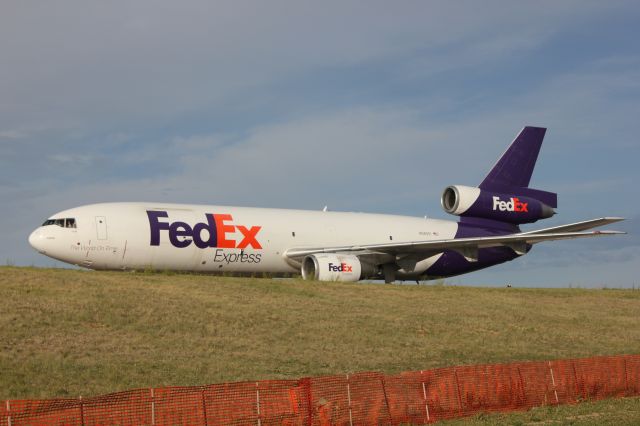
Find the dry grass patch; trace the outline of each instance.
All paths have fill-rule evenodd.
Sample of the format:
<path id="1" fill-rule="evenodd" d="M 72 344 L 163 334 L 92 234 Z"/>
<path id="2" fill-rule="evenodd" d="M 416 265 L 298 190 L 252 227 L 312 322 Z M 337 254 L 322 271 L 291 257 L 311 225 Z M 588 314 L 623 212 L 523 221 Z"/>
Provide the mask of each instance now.
<path id="1" fill-rule="evenodd" d="M 535 408 L 528 411 L 504 414 L 483 414 L 472 417 L 437 423 L 446 426 L 462 425 L 467 426 L 497 426 L 501 425 L 528 426 L 548 426 L 561 425 L 584 426 L 609 426 L 636 425 L 640 424 L 640 398 L 622 398 L 593 402 L 585 402 L 575 405 L 550 406 Z"/>
<path id="2" fill-rule="evenodd" d="M 640 311 L 640 291 L 624 290 L 544 289 L 497 289 L 439 286 L 409 286 L 307 282 L 292 280 L 229 278 L 192 275 L 101 272 L 4 267 L 0 269 L 1 308 L 0 313 L 0 399 L 13 398 L 95 395 L 130 388 L 308 376 L 372 370 L 390 373 L 452 365 L 577 357 L 640 352 L 640 327 L 636 327 Z"/>

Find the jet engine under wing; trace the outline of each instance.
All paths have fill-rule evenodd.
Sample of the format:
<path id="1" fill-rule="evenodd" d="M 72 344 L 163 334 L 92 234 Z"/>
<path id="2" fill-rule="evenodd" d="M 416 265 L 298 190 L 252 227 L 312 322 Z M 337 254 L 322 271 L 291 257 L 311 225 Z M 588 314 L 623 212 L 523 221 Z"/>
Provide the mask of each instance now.
<path id="1" fill-rule="evenodd" d="M 587 229 L 604 224 L 622 220 L 621 218 L 604 218 L 590 221 L 581 222 L 543 230 L 499 236 L 479 237 L 439 240 L 406 242 L 318 248 L 295 248 L 289 249 L 283 254 L 292 259 L 297 260 L 305 256 L 316 253 L 352 253 L 358 255 L 370 255 L 374 253 L 396 255 L 416 254 L 427 257 L 449 250 L 458 251 L 471 261 L 477 260 L 477 249 L 500 246 L 511 247 L 517 254 L 526 254 L 526 244 L 534 244 L 545 241 L 570 239 L 608 235 L 625 234 L 619 231 L 565 232 L 553 232 L 553 230 L 570 229 Z"/>

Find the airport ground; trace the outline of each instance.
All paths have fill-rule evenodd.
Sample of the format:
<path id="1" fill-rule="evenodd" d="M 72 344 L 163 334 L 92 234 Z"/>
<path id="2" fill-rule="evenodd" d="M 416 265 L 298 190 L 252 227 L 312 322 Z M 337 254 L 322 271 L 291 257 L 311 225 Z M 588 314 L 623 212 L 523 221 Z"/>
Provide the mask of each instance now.
<path id="1" fill-rule="evenodd" d="M 640 290 L 478 288 L 443 285 L 396 285 L 352 284 L 156 273 L 89 272 L 73 270 L 1 267 L 0 272 L 0 399 L 46 398 L 88 396 L 135 388 L 206 384 L 233 381 L 304 377 L 362 371 L 381 371 L 387 373 L 455 365 L 640 353 Z M 578 424 L 640 424 L 640 398 L 585 403 L 577 407 L 543 408 L 508 416 L 485 415 L 472 419 L 480 424 L 556 422 Z"/>

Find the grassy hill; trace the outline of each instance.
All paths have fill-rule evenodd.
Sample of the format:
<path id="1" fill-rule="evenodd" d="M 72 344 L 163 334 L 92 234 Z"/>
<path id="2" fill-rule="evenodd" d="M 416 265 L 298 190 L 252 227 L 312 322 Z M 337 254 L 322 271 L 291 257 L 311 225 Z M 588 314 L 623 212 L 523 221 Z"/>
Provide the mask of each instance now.
<path id="1" fill-rule="evenodd" d="M 640 352 L 640 291 L 620 290 L 481 288 L 442 286 L 348 284 L 170 274 L 126 273 L 2 267 L 0 273 L 0 399 L 68 397 L 87 396 L 140 387 L 203 384 L 230 381 L 287 378 L 372 370 L 390 373 L 452 365 L 546 359 Z"/>
<path id="2" fill-rule="evenodd" d="M 599 426 L 607 425 L 614 426 L 636 426 L 640 424 L 640 398 L 624 398 L 620 399 L 612 399 L 594 402 L 583 402 L 577 405 L 569 405 L 538 407 L 525 412 L 482 414 L 476 416 L 441 422 L 441 426 L 472 426 L 533 425 L 539 426 L 546 425 Z"/>

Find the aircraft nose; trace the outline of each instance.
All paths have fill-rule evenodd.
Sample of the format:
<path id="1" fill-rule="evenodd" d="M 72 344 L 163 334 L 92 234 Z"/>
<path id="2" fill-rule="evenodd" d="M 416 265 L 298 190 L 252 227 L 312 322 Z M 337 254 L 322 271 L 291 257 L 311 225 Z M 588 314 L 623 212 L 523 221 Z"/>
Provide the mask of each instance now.
<path id="1" fill-rule="evenodd" d="M 30 245 L 36 250 L 41 253 L 45 253 L 44 246 L 44 236 L 40 228 L 38 228 L 31 233 L 28 239 Z"/>

